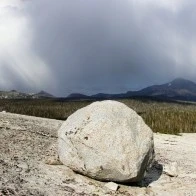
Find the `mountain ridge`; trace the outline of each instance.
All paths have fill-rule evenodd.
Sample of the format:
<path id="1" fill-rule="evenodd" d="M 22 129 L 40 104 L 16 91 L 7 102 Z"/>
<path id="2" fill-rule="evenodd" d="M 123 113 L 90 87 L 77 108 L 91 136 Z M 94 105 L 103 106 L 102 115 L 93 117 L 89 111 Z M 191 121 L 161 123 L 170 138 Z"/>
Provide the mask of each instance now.
<path id="1" fill-rule="evenodd" d="M 33 94 L 33 98 L 39 98 L 37 99 L 42 98 L 53 98 L 55 97 L 51 94 L 43 90 L 41 90 L 41 91 L 35 94 Z"/>
<path id="2" fill-rule="evenodd" d="M 43 90 L 37 93 L 27 93 L 21 92 L 14 90 L 10 90 L 12 91 L 0 91 L 0 99 L 38 99 L 51 98 L 55 98 L 54 96 L 44 91 Z"/>
<path id="3" fill-rule="evenodd" d="M 164 84 L 156 85 L 149 86 L 140 90 L 136 91 L 128 91 L 124 93 L 114 94 L 103 93 L 99 93 L 91 95 L 87 95 L 79 93 L 73 93 L 66 97 L 56 97 L 49 93 L 43 90 L 37 93 L 27 93 L 19 92 L 15 90 L 7 91 L 0 91 L 0 99 L 54 99 L 75 100 L 94 100 L 115 99 L 123 99 L 135 97 L 145 97 L 162 99 L 177 100 L 192 101 L 196 101 L 196 83 L 193 82 L 189 80 L 181 78 L 177 78 L 172 81 Z"/>
<path id="4" fill-rule="evenodd" d="M 196 83 L 193 82 L 189 80 L 181 78 L 177 78 L 172 81 L 164 84 L 158 85 L 153 85 L 142 89 L 137 91 L 128 91 L 125 93 L 115 94 L 111 94 L 99 93 L 94 95 L 88 96 L 86 97 L 93 99 L 110 99 L 121 98 L 140 97 L 145 97 L 158 98 L 167 99 L 178 100 L 196 101 Z M 72 96 L 68 96 L 68 98 L 71 98 L 76 99 L 76 97 Z M 85 96 L 83 93 L 82 95 L 83 99 Z"/>

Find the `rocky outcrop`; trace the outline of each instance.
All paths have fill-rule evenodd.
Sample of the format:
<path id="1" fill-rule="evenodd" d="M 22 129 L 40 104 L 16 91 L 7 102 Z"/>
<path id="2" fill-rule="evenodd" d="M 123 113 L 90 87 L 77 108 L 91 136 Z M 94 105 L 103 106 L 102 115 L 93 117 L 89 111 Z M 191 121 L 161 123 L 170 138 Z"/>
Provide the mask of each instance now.
<path id="1" fill-rule="evenodd" d="M 125 105 L 116 101 L 104 101 L 100 102 L 96 102 L 86 107 L 79 110 L 70 116 L 63 124 L 59 130 L 58 135 L 58 151 L 61 162 L 73 170 L 77 172 L 92 178 L 103 181 L 130 182 L 138 182 L 143 178 L 146 168 L 149 166 L 153 159 L 154 155 L 153 134 L 150 128 L 146 125 L 141 117 L 134 111 Z"/>

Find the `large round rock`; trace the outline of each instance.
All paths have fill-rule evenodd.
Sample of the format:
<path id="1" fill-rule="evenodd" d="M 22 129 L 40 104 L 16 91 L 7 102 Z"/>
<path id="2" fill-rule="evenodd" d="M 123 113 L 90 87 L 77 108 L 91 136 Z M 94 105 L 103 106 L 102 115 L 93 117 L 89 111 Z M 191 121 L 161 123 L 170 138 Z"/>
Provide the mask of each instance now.
<path id="1" fill-rule="evenodd" d="M 154 156 L 153 138 L 153 134 L 150 128 L 146 125 L 141 117 L 134 111 L 122 103 L 115 101 L 104 101 L 100 102 L 96 102 L 88 106 L 77 111 L 68 118 L 63 124 L 59 131 L 58 148 L 59 157 L 62 163 L 77 172 L 98 180 L 105 181 L 128 182 L 136 182 L 141 180 L 144 174 L 146 169 L 152 161 Z"/>

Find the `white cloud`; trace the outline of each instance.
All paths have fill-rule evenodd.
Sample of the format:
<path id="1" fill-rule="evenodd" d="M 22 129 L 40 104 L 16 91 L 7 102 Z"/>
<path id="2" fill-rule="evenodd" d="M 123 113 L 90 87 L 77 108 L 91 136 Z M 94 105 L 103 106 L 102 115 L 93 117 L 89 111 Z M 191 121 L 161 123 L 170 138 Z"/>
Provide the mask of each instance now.
<path id="1" fill-rule="evenodd" d="M 134 3 L 134 5 L 141 6 L 149 6 L 147 7 L 151 6 L 152 10 L 153 8 L 157 9 L 155 8 L 160 7 L 167 9 L 171 11 L 177 11 L 182 8 L 185 2 L 185 0 L 130 0 L 131 3 Z"/>
<path id="2" fill-rule="evenodd" d="M 47 88 L 49 82 L 51 78 L 51 74 L 49 69 L 46 63 L 35 53 L 37 52 L 33 50 L 32 45 L 34 37 L 33 36 L 33 30 L 28 18 L 22 13 L 23 5 L 20 1 L 17 0 L 5 1 L 4 0 L 0 2 L 0 65 L 0 79 L 0 88 L 15 88 L 15 82 L 14 78 L 8 78 L 8 70 L 12 72 L 12 76 L 13 76 L 27 87 L 31 89 L 37 90 L 43 88 Z"/>
<path id="3" fill-rule="evenodd" d="M 1 0 L 0 3 L 0 8 L 10 6 L 14 6 L 19 7 L 21 5 L 21 1 L 19 0 Z"/>

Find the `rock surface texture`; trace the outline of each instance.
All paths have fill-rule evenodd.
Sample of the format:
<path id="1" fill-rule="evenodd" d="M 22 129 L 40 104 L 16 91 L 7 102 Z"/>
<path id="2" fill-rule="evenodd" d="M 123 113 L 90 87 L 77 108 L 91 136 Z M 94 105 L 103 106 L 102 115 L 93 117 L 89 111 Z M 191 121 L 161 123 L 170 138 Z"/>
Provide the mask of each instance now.
<path id="1" fill-rule="evenodd" d="M 150 128 L 146 125 L 141 117 L 134 111 L 122 103 L 115 101 L 103 101 L 101 102 L 96 102 L 88 106 L 77 111 L 68 118 L 63 124 L 59 130 L 58 135 L 58 149 L 59 157 L 62 163 L 70 168 L 74 171 L 95 179 L 103 181 L 128 182 L 136 182 L 141 181 L 147 168 L 151 163 L 154 157 L 154 151 L 153 134 Z"/>
<path id="2" fill-rule="evenodd" d="M 92 196 L 136 196 L 140 195 L 145 196 L 150 196 L 154 195 L 159 196 L 185 196 L 196 196 L 196 150 L 195 146 L 196 142 L 196 133 L 188 133 L 181 136 L 158 134 L 154 133 L 155 151 L 156 153 L 155 162 L 143 180 L 142 186 L 136 186 L 132 184 L 122 185 L 120 183 L 117 191 L 112 191 L 106 187 L 106 183 L 94 180 L 75 173 L 64 165 L 54 165 L 44 163 L 49 159 L 55 161 L 57 152 L 56 153 L 55 145 L 57 138 L 57 131 L 64 121 L 54 120 L 0 112 L 0 195 L 19 196 L 29 195 L 44 196 Z M 164 172 L 164 168 L 175 162 L 178 164 L 178 177 L 172 177 Z"/>

